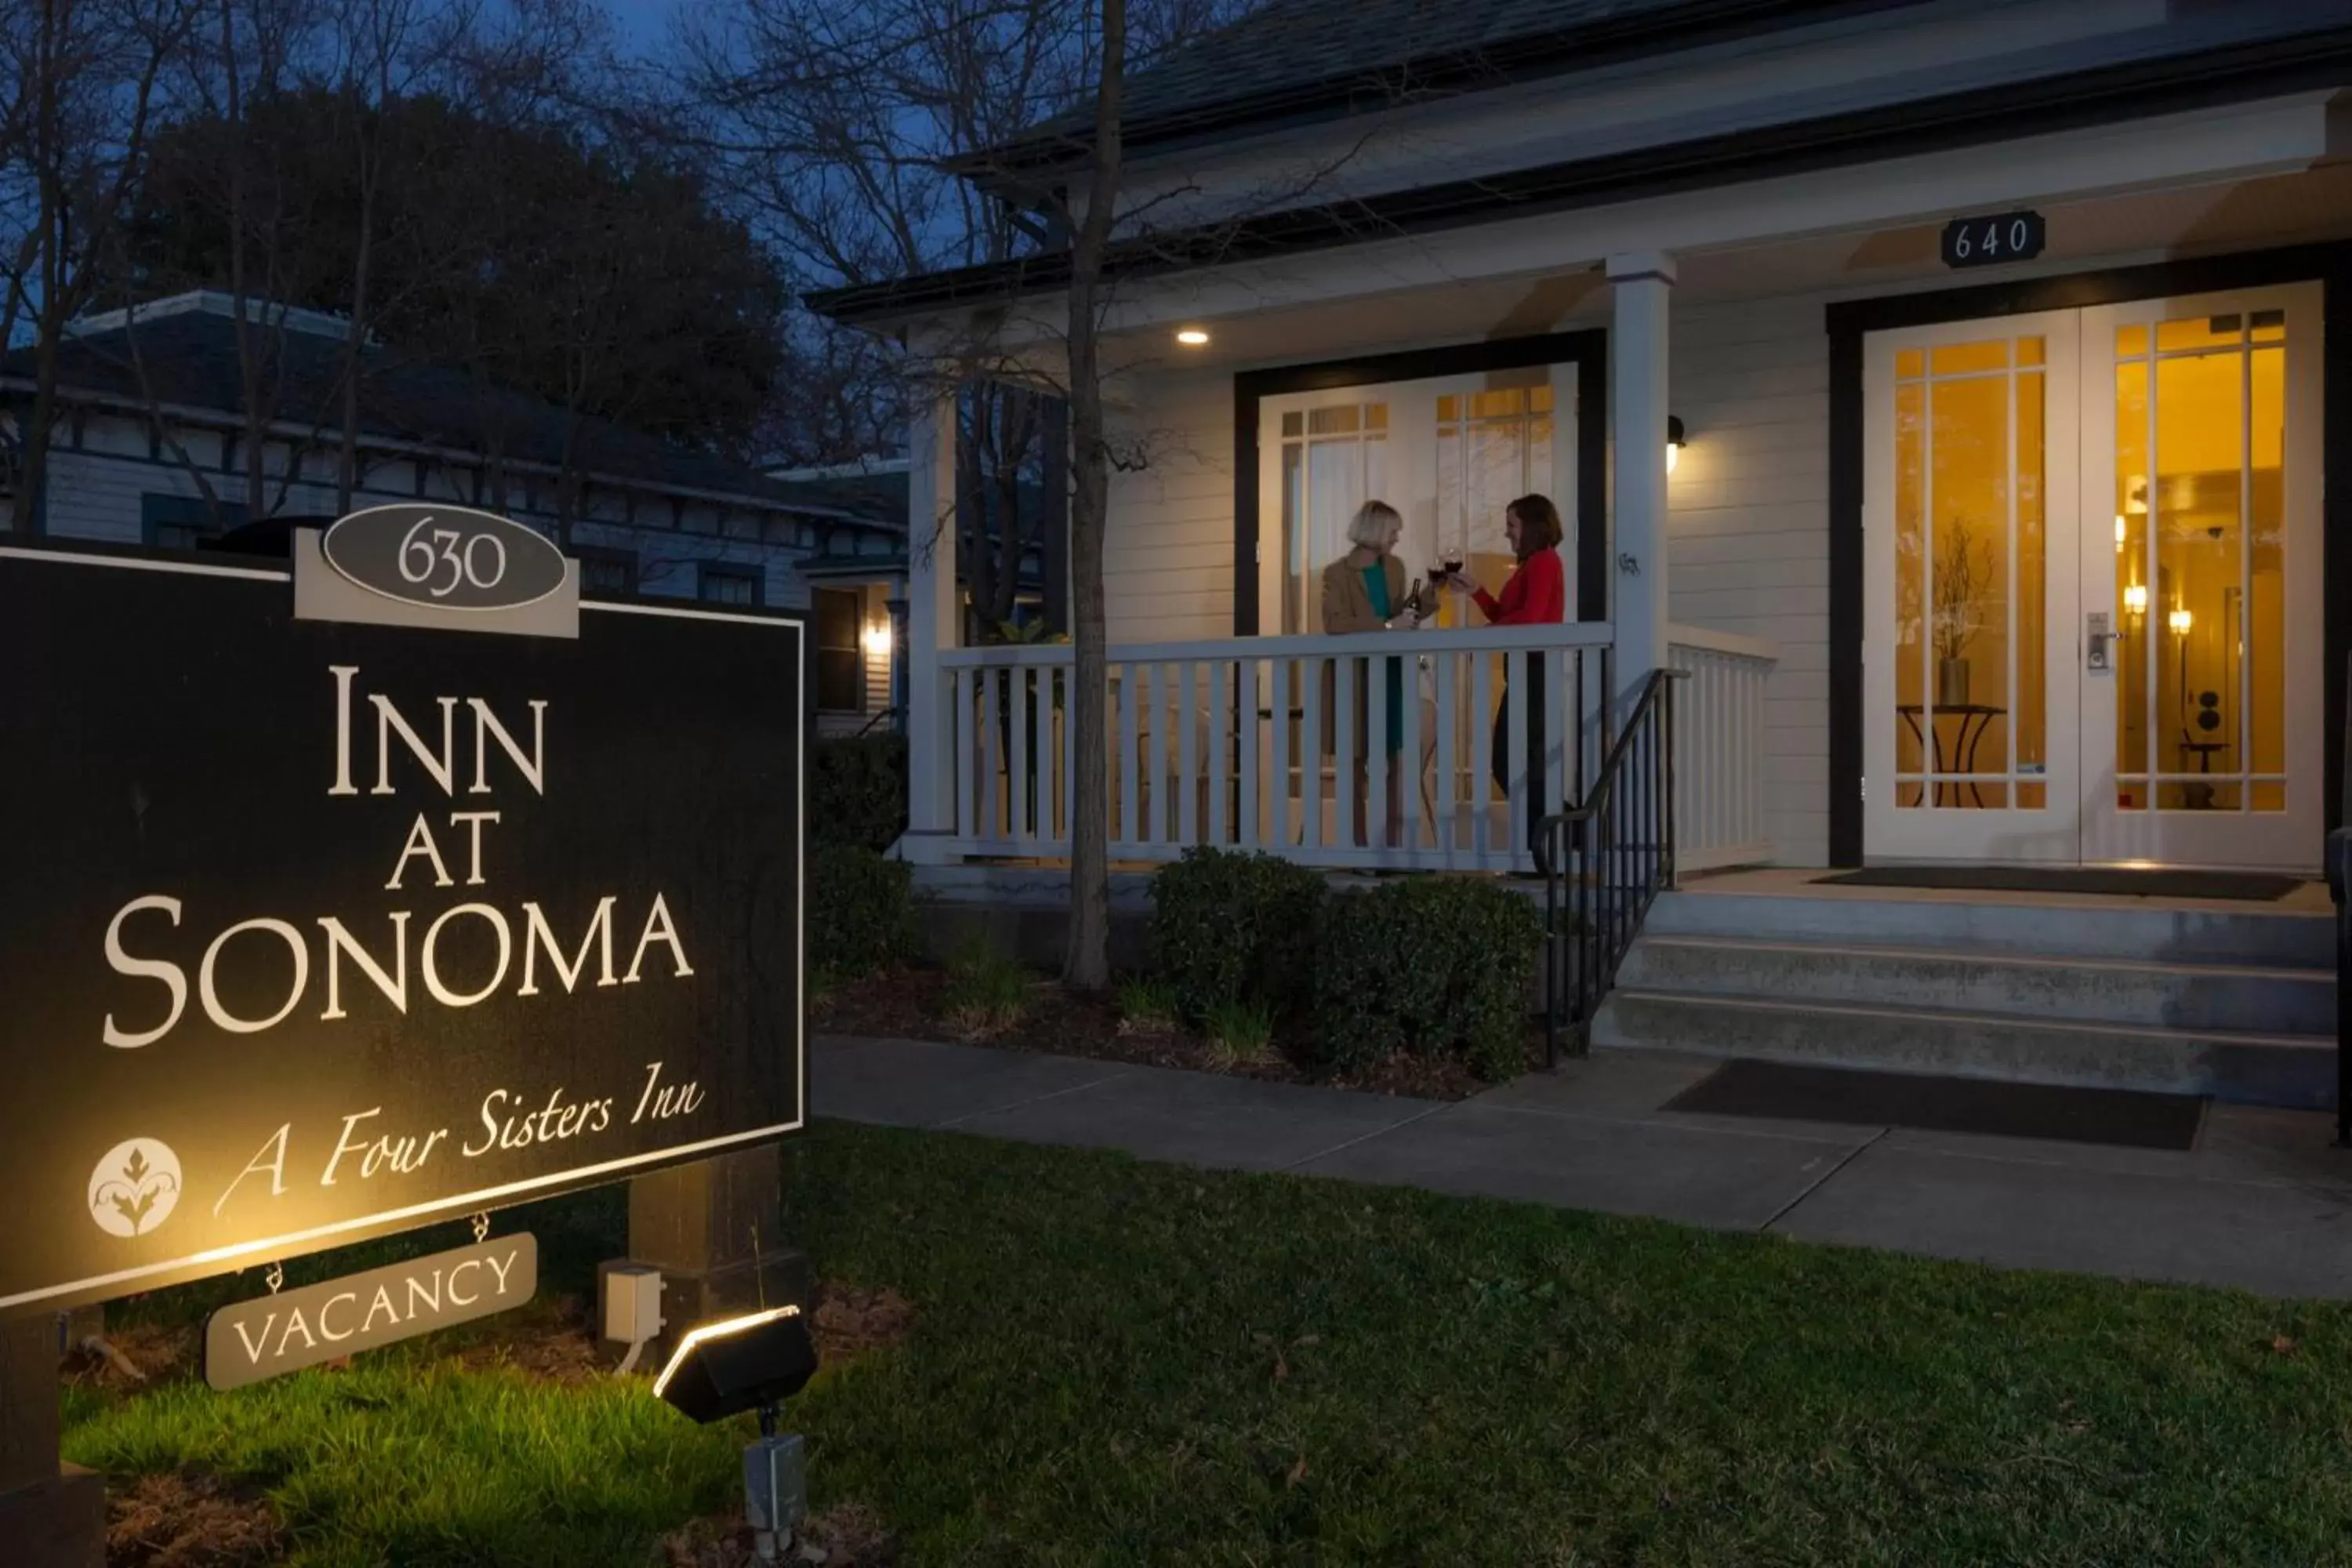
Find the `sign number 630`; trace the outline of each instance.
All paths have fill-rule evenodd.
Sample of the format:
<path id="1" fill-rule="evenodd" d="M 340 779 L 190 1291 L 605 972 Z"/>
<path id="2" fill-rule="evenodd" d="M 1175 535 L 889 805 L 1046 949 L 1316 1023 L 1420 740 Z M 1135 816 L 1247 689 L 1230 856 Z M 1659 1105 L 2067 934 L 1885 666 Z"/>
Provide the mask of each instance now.
<path id="1" fill-rule="evenodd" d="M 406 584 L 424 588 L 434 599 L 446 596 L 462 584 L 486 590 L 498 585 L 508 569 L 505 542 L 488 531 L 467 534 L 461 529 L 435 526 L 436 519 L 429 514 L 413 525 L 402 541 L 398 560 L 400 574 Z"/>

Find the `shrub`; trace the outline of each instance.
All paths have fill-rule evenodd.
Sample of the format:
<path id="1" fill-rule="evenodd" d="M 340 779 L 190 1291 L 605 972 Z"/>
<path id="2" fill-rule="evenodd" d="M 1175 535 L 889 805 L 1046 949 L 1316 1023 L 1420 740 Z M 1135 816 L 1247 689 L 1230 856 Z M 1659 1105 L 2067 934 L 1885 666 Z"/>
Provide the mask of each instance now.
<path id="1" fill-rule="evenodd" d="M 915 942 L 910 868 L 867 848 L 844 844 L 815 844 L 809 847 L 805 926 L 809 966 L 821 976 L 846 977 L 865 974 L 911 954 Z"/>
<path id="2" fill-rule="evenodd" d="M 1213 1064 L 1223 1071 L 1242 1063 L 1264 1063 L 1272 1055 L 1273 1018 L 1262 1005 L 1227 1003 L 1212 1010 L 1204 1025 Z"/>
<path id="3" fill-rule="evenodd" d="M 1421 1055 L 1456 1054 L 1480 1077 L 1496 1081 L 1512 1077 L 1521 1068 L 1528 989 L 1539 955 L 1542 919 L 1527 899 L 1492 883 L 1433 878 L 1403 881 L 1331 900 L 1318 943 L 1315 980 L 1314 1064 L 1338 1071 L 1360 1070 L 1401 1050 Z"/>
<path id="4" fill-rule="evenodd" d="M 1163 982 L 1150 980 L 1130 980 L 1119 984 L 1116 1003 L 1121 1031 L 1171 1029 L 1181 1022 L 1180 1012 L 1171 991 Z"/>
<path id="5" fill-rule="evenodd" d="M 1308 1003 L 1313 937 L 1318 912 L 1329 895 L 1320 873 L 1269 855 L 1196 847 L 1153 876 L 1151 932 L 1154 963 L 1187 1021 L 1200 1024 L 1221 1005 L 1259 1005 L 1277 1021 L 1301 1014 Z"/>
<path id="6" fill-rule="evenodd" d="M 851 845 L 877 852 L 886 851 L 905 832 L 908 819 L 908 748 L 904 737 L 887 734 L 816 742 L 811 748 L 807 835 L 813 843 Z"/>
<path id="7" fill-rule="evenodd" d="M 1030 1005 L 1036 986 L 1034 978 L 1015 962 L 977 942 L 966 946 L 949 964 L 947 984 L 941 994 L 941 1005 L 948 1021 L 963 1033 L 976 1037 L 998 1033 L 1019 1022 Z"/>

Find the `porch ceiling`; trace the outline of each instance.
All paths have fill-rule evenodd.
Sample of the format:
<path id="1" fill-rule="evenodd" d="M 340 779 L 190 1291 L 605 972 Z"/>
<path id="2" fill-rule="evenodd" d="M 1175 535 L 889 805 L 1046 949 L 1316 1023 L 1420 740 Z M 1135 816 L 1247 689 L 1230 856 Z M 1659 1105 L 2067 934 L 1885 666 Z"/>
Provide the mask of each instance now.
<path id="1" fill-rule="evenodd" d="M 2352 236 L 2352 162 L 2326 163 L 2299 173 L 2042 205 L 2048 220 L 2047 250 L 2034 263 L 1954 273 L 1938 258 L 1940 221 L 1882 228 L 1853 228 L 1762 245 L 1694 250 L 1678 255 L 1677 309 L 1801 295 L 1848 298 L 2069 272 L 2091 267 L 2208 255 Z M 1106 360 L 1129 373 L 1155 374 L 1197 369 L 1234 370 L 1354 357 L 1433 343 L 1513 337 L 1608 321 L 1612 298 L 1597 264 L 1547 274 L 1412 288 L 1326 303 L 1202 315 L 1192 321 L 1211 333 L 1206 346 L 1181 349 L 1160 326 L 1112 335 L 1106 342 Z"/>

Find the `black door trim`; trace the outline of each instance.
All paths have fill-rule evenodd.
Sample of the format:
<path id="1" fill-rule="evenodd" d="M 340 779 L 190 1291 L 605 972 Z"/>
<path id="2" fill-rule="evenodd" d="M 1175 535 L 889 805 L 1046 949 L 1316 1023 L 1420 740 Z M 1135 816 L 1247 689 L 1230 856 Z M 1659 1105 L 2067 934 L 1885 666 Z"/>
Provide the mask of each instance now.
<path id="1" fill-rule="evenodd" d="M 1864 864 L 1864 463 L 1863 338 L 1890 329 L 2317 280 L 2324 286 L 2323 423 L 2325 450 L 2351 449 L 2352 437 L 2352 241 L 2294 247 L 1837 303 L 1825 308 L 1831 369 L 1829 430 L 1829 584 L 1830 587 L 1829 858 L 1834 868 Z M 2325 817 L 2330 830 L 2343 823 L 2347 656 L 2352 656 L 2352 483 L 2326 487 L 2323 467 Z M 2319 863 L 2323 846 L 2313 845 L 2312 860 Z"/>
<path id="2" fill-rule="evenodd" d="M 1237 373 L 1234 378 L 1234 625 L 1236 637 L 1257 636 L 1260 538 L 1258 429 L 1261 403 L 1265 396 L 1571 363 L 1578 366 L 1577 487 L 1574 518 L 1578 595 L 1575 619 L 1591 622 L 1607 619 L 1607 331 L 1596 329 L 1461 343 L 1410 352 Z"/>

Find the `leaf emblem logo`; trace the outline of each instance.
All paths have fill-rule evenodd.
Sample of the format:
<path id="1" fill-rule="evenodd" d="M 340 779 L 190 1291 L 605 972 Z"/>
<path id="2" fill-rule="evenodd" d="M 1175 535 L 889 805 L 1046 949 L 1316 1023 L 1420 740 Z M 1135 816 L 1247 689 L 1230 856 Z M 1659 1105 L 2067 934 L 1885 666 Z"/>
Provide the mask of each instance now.
<path id="1" fill-rule="evenodd" d="M 88 1188 L 89 1209 L 94 1223 L 109 1234 L 127 1239 L 146 1234 L 162 1225 L 176 1205 L 183 1183 L 178 1157 L 169 1146 L 154 1139 L 133 1138 L 110 1149 L 95 1166 Z"/>

